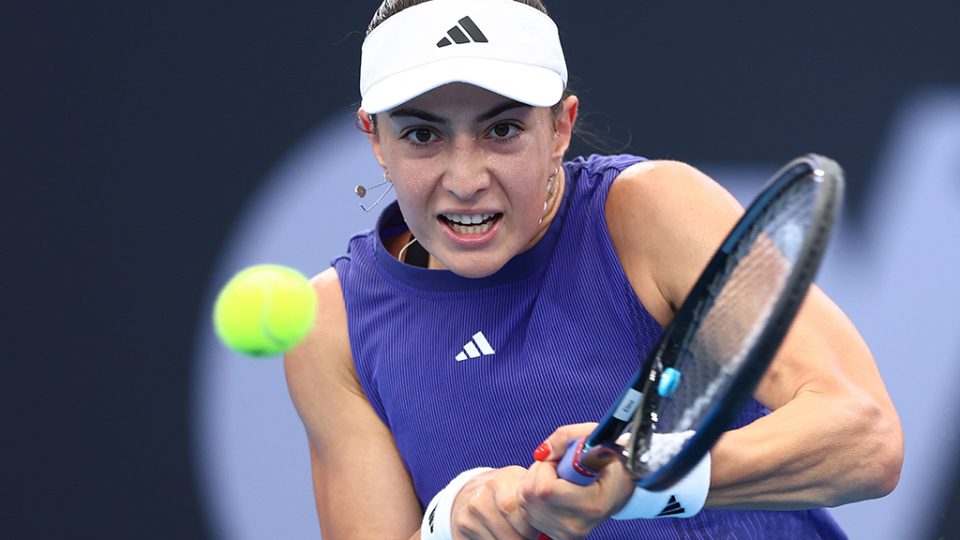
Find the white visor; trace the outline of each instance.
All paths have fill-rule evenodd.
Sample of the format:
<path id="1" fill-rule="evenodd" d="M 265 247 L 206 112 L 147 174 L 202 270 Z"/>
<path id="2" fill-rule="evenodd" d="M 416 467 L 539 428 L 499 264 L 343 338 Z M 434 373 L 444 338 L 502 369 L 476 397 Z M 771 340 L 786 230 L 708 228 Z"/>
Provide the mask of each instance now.
<path id="1" fill-rule="evenodd" d="M 514 0 L 430 0 L 394 14 L 374 29 L 363 42 L 360 80 L 361 108 L 371 114 L 386 111 L 437 87 L 454 82 L 469 83 L 526 104 L 536 106 L 551 106 L 560 101 L 567 79 L 567 71 L 556 24 L 545 13 Z"/>

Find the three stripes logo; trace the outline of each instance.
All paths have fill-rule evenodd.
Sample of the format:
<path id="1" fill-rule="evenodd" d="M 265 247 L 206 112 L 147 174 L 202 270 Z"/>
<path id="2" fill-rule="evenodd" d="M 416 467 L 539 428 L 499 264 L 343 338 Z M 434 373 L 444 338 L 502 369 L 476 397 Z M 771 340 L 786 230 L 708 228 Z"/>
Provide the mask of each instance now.
<path id="1" fill-rule="evenodd" d="M 658 515 L 658 517 L 670 516 L 672 515 L 681 514 L 685 512 L 685 510 L 676 498 L 672 494 L 667 504 L 664 508 Z"/>
<path id="2" fill-rule="evenodd" d="M 454 358 L 458 363 L 468 359 L 476 358 L 483 356 L 493 355 L 496 353 L 485 337 L 482 332 L 478 332 L 472 336 L 472 340 L 467 342 L 459 354 Z"/>
<path id="3" fill-rule="evenodd" d="M 434 525 L 436 510 L 437 510 L 437 506 L 435 506 L 429 514 L 428 523 L 430 532 L 433 533 L 434 531 Z"/>
<path id="4" fill-rule="evenodd" d="M 447 35 L 437 42 L 437 47 L 440 48 L 455 44 L 463 44 L 472 42 L 481 43 L 485 43 L 489 41 L 486 37 L 468 15 L 458 21 L 458 25 L 454 26 L 448 30 Z"/>

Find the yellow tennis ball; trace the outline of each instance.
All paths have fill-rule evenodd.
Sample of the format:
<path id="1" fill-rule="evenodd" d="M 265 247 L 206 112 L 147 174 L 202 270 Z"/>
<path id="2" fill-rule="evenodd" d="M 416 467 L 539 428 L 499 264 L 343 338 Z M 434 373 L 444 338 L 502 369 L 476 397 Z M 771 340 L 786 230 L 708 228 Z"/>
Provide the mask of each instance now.
<path id="1" fill-rule="evenodd" d="M 302 274 L 290 268 L 277 265 L 259 265 L 244 269 L 231 278 L 219 294 L 214 307 L 213 315 L 216 332 L 226 346 L 245 355 L 260 357 L 276 355 L 291 349 L 306 337 L 314 323 L 317 299 L 312 285 Z"/>

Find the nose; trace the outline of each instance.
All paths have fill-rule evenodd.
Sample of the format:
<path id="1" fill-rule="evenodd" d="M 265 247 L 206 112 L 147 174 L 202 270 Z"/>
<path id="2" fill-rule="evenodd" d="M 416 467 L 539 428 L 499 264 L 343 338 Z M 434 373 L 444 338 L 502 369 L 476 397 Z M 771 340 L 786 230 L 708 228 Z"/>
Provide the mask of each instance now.
<path id="1" fill-rule="evenodd" d="M 488 189 L 491 183 L 491 176 L 487 166 L 485 153 L 475 137 L 469 136 L 456 137 L 442 181 L 442 187 L 461 200 L 468 201 L 474 199 Z"/>

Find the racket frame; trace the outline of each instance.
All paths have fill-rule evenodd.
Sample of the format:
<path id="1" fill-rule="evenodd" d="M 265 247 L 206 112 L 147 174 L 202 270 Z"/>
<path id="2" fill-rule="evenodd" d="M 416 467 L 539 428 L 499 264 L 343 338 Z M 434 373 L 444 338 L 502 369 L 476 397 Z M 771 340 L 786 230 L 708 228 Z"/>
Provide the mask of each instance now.
<path id="1" fill-rule="evenodd" d="M 777 352 L 807 293 L 822 259 L 842 204 L 843 178 L 840 166 L 828 158 L 809 153 L 790 162 L 773 176 L 733 228 L 707 265 L 678 311 L 633 379 L 574 457 L 572 466 L 584 477 L 594 476 L 606 465 L 616 459 L 622 460 L 639 487 L 654 491 L 667 489 L 688 474 L 710 449 L 747 402 Z M 685 442 L 680 451 L 660 467 L 650 470 L 638 459 L 647 449 L 658 422 L 660 398 L 657 388 L 662 372 L 675 364 L 681 351 L 694 333 L 689 325 L 712 303 L 712 295 L 707 294 L 730 257 L 754 226 L 757 218 L 777 200 L 785 186 L 798 181 L 816 181 L 826 183 L 818 194 L 810 230 L 805 238 L 783 288 L 785 292 L 775 303 L 768 321 L 723 393 L 715 400 L 695 427 L 697 432 Z M 630 442 L 624 447 L 617 443 L 629 426 L 631 430 Z"/>

